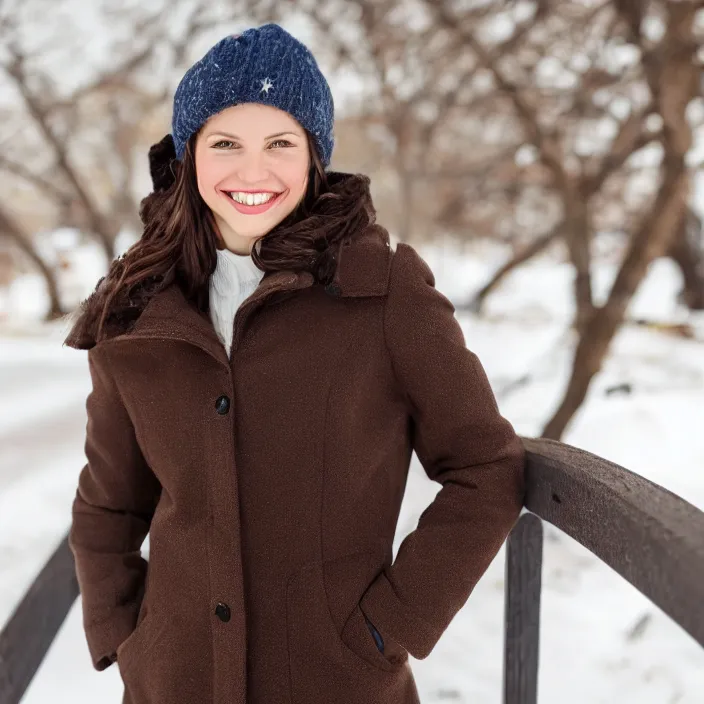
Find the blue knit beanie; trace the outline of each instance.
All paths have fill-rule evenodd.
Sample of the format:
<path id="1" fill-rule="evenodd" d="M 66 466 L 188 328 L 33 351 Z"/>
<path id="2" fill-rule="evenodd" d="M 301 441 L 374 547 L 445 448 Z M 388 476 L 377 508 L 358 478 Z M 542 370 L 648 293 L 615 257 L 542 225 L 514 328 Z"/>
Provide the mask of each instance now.
<path id="1" fill-rule="evenodd" d="M 274 106 L 289 113 L 312 134 L 324 166 L 329 166 L 334 144 L 333 128 L 334 116 L 334 104 L 329 86 L 309 49 L 278 25 L 273 23 L 246 30 L 240 34 L 226 37 L 213 46 L 206 54 L 187 71 L 178 86 L 174 97 L 172 130 L 177 159 L 182 158 L 189 138 L 211 117 L 226 108 L 238 104 L 251 102 Z"/>

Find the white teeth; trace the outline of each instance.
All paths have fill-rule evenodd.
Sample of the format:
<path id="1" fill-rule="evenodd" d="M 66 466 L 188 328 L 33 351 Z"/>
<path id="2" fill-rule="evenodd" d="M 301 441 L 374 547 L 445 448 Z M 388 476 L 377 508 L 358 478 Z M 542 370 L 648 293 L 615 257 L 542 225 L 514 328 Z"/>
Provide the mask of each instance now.
<path id="1" fill-rule="evenodd" d="M 234 200 L 240 203 L 250 205 L 258 205 L 267 202 L 276 196 L 278 194 L 268 193 L 258 193 L 254 194 L 250 193 L 234 192 L 229 192 L 229 196 Z"/>

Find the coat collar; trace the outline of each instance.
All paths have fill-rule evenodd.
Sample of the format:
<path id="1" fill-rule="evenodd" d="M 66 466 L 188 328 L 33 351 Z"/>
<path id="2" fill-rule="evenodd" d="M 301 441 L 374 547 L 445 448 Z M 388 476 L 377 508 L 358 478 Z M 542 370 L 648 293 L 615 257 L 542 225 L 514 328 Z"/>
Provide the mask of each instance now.
<path id="1" fill-rule="evenodd" d="M 117 337 L 124 339 L 162 339 L 177 340 L 194 344 L 224 363 L 229 364 L 226 352 L 216 333 L 209 316 L 201 312 L 187 299 L 179 286 L 173 283 L 152 298 L 131 330 Z M 387 229 L 374 224 L 341 248 L 333 281 L 325 287 L 326 294 L 339 298 L 351 298 L 385 296 L 388 290 L 389 274 L 392 250 Z M 281 271 L 265 272 L 256 289 L 240 306 L 236 315 L 236 324 L 232 349 L 236 350 L 242 332 L 251 315 L 272 297 L 286 296 L 314 285 L 314 276 L 309 272 Z"/>

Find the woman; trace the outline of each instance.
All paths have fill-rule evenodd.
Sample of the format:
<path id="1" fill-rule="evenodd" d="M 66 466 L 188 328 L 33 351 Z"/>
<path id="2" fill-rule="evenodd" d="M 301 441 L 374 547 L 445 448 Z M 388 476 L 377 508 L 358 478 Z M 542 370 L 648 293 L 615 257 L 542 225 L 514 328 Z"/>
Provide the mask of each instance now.
<path id="1" fill-rule="evenodd" d="M 271 23 L 222 40 L 186 73 L 175 94 L 172 133 L 150 152 L 154 191 L 143 203 L 144 236 L 111 268 L 84 304 L 65 344 L 87 350 L 93 387 L 87 401 L 86 465 L 80 476 L 69 537 L 81 589 L 86 638 L 95 669 L 104 670 L 116 659 L 130 704 L 410 704 L 419 700 L 408 657 L 426 658 L 503 543 L 522 507 L 524 449 L 510 423 L 501 416 L 480 361 L 466 346 L 451 302 L 435 289 L 432 271 L 412 247 L 401 242 L 393 251 L 387 231 L 376 223 L 367 176 L 327 171 L 333 146 L 333 102 L 328 85 L 307 48 L 278 26 Z M 429 477 L 443 486 L 392 559 L 392 543 L 413 449 Z M 150 532 L 149 568 L 139 548 Z"/>

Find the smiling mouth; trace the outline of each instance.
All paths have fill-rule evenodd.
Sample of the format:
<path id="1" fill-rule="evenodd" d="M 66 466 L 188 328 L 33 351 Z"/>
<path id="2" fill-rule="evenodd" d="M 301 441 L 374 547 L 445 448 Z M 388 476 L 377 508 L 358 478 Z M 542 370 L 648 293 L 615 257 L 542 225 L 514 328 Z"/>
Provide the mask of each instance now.
<path id="1" fill-rule="evenodd" d="M 235 201 L 241 204 L 246 205 L 261 205 L 267 203 L 277 197 L 281 193 L 275 192 L 255 192 L 257 196 L 262 195 L 266 197 L 266 200 L 260 200 L 257 202 L 248 203 L 248 202 L 238 199 L 235 195 L 241 192 L 235 191 L 222 191 L 227 195 Z M 246 198 L 249 194 L 246 192 L 242 192 Z"/>
<path id="2" fill-rule="evenodd" d="M 232 195 L 236 191 L 220 191 L 223 195 L 235 208 L 239 212 L 245 214 L 257 214 L 265 212 L 281 201 L 286 192 L 286 191 L 278 193 L 268 200 L 262 203 L 249 205 L 236 200 Z"/>

